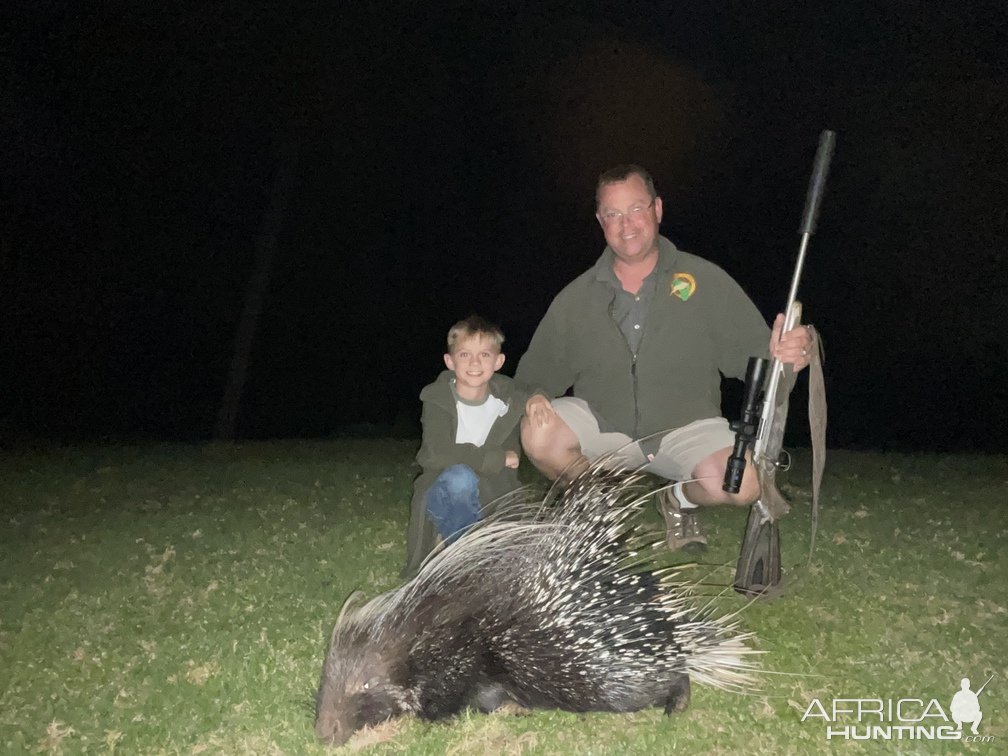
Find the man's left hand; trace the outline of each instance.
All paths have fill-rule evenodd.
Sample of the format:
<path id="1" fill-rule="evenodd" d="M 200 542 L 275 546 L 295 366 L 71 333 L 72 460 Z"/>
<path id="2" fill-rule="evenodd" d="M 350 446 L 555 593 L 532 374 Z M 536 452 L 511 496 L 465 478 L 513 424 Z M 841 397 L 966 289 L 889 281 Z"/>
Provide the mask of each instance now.
<path id="1" fill-rule="evenodd" d="M 810 363 L 813 347 L 813 337 L 811 325 L 800 325 L 782 334 L 784 316 L 783 313 L 777 315 L 774 322 L 770 342 L 770 355 L 784 363 L 791 364 L 797 372 L 806 367 Z"/>

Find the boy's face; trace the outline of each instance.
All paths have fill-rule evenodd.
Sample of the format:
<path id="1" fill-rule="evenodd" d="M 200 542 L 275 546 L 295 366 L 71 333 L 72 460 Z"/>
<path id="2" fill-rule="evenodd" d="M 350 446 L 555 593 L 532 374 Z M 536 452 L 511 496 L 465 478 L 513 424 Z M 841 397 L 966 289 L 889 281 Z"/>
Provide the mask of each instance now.
<path id="1" fill-rule="evenodd" d="M 505 356 L 490 338 L 481 333 L 459 339 L 450 353 L 444 355 L 445 365 L 456 374 L 456 390 L 463 399 L 478 400 L 485 396 L 488 384 L 492 376 L 504 364 Z"/>

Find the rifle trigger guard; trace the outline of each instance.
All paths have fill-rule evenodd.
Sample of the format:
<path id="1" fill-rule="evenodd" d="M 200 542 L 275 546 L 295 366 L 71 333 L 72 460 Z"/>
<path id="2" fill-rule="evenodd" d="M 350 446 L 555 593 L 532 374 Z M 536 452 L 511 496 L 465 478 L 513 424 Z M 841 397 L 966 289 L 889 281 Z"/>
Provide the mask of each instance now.
<path id="1" fill-rule="evenodd" d="M 792 459 L 790 453 L 786 450 L 782 449 L 778 457 L 778 459 L 775 465 L 778 470 L 785 472 L 789 470 L 792 463 Z"/>

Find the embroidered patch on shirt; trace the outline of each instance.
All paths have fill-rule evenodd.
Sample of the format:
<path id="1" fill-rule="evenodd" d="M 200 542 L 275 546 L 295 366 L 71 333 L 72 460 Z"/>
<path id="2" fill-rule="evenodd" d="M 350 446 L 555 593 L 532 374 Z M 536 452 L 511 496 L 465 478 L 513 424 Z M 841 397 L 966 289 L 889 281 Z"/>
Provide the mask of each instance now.
<path id="1" fill-rule="evenodd" d="M 696 280 L 690 273 L 680 272 L 673 276 L 670 287 L 670 296 L 674 295 L 685 302 L 696 291 Z"/>

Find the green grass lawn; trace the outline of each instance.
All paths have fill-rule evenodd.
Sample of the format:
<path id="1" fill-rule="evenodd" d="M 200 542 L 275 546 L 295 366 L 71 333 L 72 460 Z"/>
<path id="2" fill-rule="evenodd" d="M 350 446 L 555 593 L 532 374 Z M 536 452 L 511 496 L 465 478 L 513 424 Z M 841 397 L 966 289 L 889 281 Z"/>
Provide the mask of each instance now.
<path id="1" fill-rule="evenodd" d="M 324 753 L 314 741 L 312 700 L 328 636 L 343 599 L 356 587 L 373 596 L 398 584 L 416 442 L 374 439 L 214 446 L 93 447 L 5 454 L 0 467 L 0 753 Z M 767 673 L 762 692 L 744 697 L 695 687 L 690 710 L 669 720 L 656 709 L 629 715 L 538 712 L 528 716 L 467 714 L 444 725 L 405 720 L 357 737 L 347 745 L 383 753 L 820 753 L 1008 753 L 1008 523 L 1008 457 L 829 453 L 817 547 L 809 566 L 808 458 L 798 454 L 794 472 L 782 477 L 795 509 L 781 524 L 786 583 L 784 597 L 754 602 L 744 609 L 744 626 L 756 633 Z M 986 742 L 827 741 L 823 719 L 800 720 L 814 698 L 829 709 L 834 698 L 935 699 L 946 710 L 964 675 L 977 687 L 994 674 L 980 698 Z M 701 568 L 714 581 L 730 583 L 744 523 L 744 511 L 705 510 L 711 545 Z M 731 592 L 721 602 L 726 612 L 743 606 L 747 600 Z"/>

